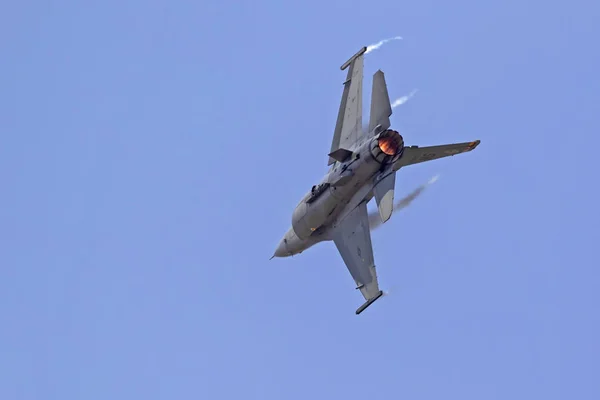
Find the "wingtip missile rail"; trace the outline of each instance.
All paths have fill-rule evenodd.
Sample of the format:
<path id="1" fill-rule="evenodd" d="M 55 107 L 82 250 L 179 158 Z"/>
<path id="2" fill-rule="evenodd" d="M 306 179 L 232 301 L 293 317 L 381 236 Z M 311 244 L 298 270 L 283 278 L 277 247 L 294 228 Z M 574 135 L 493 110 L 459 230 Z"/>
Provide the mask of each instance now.
<path id="1" fill-rule="evenodd" d="M 367 51 L 367 47 L 365 46 L 364 46 L 354 55 L 340 67 L 341 70 L 345 70 L 355 59 L 362 55 Z"/>

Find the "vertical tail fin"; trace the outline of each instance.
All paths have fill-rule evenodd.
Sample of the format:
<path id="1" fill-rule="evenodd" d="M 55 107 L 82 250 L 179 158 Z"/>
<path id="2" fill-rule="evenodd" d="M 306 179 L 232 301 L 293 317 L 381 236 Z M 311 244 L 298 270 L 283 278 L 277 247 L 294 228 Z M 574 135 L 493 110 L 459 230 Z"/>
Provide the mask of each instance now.
<path id="1" fill-rule="evenodd" d="M 388 129 L 391 124 L 389 118 L 392 114 L 392 110 L 384 74 L 380 69 L 373 76 L 373 80 L 371 102 L 369 129 L 370 133 L 377 125 L 381 125 L 382 130 Z"/>

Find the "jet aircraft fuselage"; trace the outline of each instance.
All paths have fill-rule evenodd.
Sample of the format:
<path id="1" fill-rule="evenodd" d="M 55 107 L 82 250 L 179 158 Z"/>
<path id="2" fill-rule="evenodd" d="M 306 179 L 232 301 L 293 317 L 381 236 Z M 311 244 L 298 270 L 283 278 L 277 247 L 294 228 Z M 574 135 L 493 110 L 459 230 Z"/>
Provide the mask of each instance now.
<path id="1" fill-rule="evenodd" d="M 322 180 L 311 189 L 300 201 L 293 212 L 291 226 L 279 243 L 274 255 L 276 257 L 288 257 L 302 252 L 319 242 L 332 239 L 331 230 L 336 227 L 336 221 L 345 217 L 347 213 L 364 200 L 369 201 L 373 196 L 372 192 L 375 185 L 388 174 L 393 173 L 393 163 L 400 158 L 404 149 L 404 142 L 402 137 L 397 131 L 387 130 L 358 144 L 352 152 L 354 156 L 344 162 L 336 161 Z M 381 179 L 373 179 L 377 176 Z"/>
<path id="2" fill-rule="evenodd" d="M 288 257 L 301 252 L 322 241 L 333 241 L 359 290 L 366 301 L 355 311 L 358 315 L 384 294 L 379 285 L 372 247 L 367 203 L 374 197 L 376 201 L 380 219 L 383 224 L 391 217 L 394 207 L 395 174 L 402 167 L 468 152 L 478 146 L 479 141 L 466 142 L 423 147 L 415 146 L 405 147 L 403 138 L 396 130 L 390 129 L 392 109 L 383 72 L 379 69 L 373 76 L 370 117 L 367 129 L 362 128 L 362 104 L 363 56 L 368 48 L 364 47 L 341 66 L 341 70 L 348 69 L 329 155 L 329 172 L 298 203 L 292 214 L 291 226 L 278 245 L 272 257 Z"/>

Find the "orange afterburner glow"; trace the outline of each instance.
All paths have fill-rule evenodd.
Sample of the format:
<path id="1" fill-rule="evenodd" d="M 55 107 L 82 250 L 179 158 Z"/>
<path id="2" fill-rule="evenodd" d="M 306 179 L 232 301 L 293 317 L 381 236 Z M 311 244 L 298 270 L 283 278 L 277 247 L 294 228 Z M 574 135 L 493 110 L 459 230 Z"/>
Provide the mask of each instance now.
<path id="1" fill-rule="evenodd" d="M 403 144 L 403 139 L 401 135 L 396 131 L 392 130 L 388 130 L 382 134 L 382 135 L 378 140 L 378 145 L 382 152 L 387 155 L 391 156 L 395 156 L 402 150 Z"/>
<path id="2" fill-rule="evenodd" d="M 399 151 L 399 147 L 397 142 L 395 141 L 393 137 L 385 137 L 378 140 L 378 144 L 383 153 L 387 155 L 393 156 L 394 155 Z"/>
<path id="3" fill-rule="evenodd" d="M 371 153 L 372 155 L 378 162 L 386 164 L 395 161 L 402 156 L 404 147 L 404 141 L 402 136 L 395 130 L 388 129 L 380 133 L 378 137 L 372 142 Z"/>

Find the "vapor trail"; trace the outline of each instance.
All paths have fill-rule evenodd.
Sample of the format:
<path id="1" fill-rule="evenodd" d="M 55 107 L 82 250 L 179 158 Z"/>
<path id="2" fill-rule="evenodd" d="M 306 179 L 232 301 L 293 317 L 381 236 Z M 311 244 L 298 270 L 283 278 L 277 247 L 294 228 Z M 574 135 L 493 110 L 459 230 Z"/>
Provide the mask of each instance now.
<path id="1" fill-rule="evenodd" d="M 394 108 L 399 106 L 405 103 L 409 100 L 416 94 L 418 90 L 416 89 L 414 89 L 407 95 L 401 97 L 397 99 L 392 103 L 391 107 Z"/>
<path id="2" fill-rule="evenodd" d="M 395 40 L 402 40 L 403 38 L 399 36 L 395 36 L 395 37 L 384 39 L 374 44 L 367 46 L 366 54 L 378 49 L 384 44 L 390 41 Z"/>
<path id="3" fill-rule="evenodd" d="M 395 211 L 405 208 L 410 205 L 412 201 L 418 197 L 428 186 L 434 183 L 438 180 L 439 176 L 438 174 L 432 178 L 426 183 L 420 186 L 411 193 L 397 202 L 394 206 Z M 370 229 L 373 230 L 381 226 L 382 225 L 381 218 L 378 211 L 376 211 L 369 214 L 369 221 Z"/>

